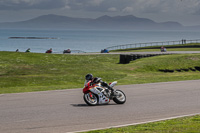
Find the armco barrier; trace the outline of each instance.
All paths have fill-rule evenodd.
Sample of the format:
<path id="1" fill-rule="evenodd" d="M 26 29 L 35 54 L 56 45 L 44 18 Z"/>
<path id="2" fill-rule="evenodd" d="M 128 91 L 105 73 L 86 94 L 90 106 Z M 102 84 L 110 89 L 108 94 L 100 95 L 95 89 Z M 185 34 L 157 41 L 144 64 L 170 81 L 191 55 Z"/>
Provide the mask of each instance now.
<path id="1" fill-rule="evenodd" d="M 131 62 L 129 61 L 133 61 L 137 59 L 149 57 L 163 55 L 169 55 L 167 54 L 120 54 L 120 59 L 119 64 L 127 64 Z M 171 52 L 170 54 L 172 54 Z"/>

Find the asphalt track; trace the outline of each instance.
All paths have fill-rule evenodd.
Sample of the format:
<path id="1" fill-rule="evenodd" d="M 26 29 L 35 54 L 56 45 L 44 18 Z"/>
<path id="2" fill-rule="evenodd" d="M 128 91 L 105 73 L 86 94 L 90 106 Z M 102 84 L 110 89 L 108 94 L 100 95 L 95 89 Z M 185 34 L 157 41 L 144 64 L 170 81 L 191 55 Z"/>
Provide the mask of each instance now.
<path id="1" fill-rule="evenodd" d="M 61 90 L 53 91 L 23 93 L 11 94 L 0 94 L 0 133 L 62 133 L 80 131 L 101 128 L 105 128 L 122 125 L 138 123 L 186 115 L 195 114 L 200 114 L 200 80 L 193 80 L 189 81 L 167 82 L 159 83 L 141 84 L 116 86 L 116 89 L 121 89 L 127 94 L 127 102 L 123 105 L 118 105 L 112 102 L 108 105 L 104 105 L 92 107 L 86 105 L 83 100 L 82 89 Z"/>

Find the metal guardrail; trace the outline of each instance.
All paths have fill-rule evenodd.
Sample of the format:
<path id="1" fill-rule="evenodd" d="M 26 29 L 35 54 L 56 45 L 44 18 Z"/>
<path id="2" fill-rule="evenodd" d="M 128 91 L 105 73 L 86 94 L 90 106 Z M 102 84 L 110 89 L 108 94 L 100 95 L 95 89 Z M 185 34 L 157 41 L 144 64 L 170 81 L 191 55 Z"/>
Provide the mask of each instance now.
<path id="1" fill-rule="evenodd" d="M 197 40 L 184 40 L 172 41 L 156 42 L 139 43 L 132 44 L 128 44 L 113 46 L 105 48 L 110 51 L 111 50 L 125 49 L 134 48 L 138 48 L 152 46 L 156 46 L 171 45 L 183 44 L 190 43 L 200 43 L 200 39 L 195 39 Z"/>
<path id="2" fill-rule="evenodd" d="M 131 62 L 129 61 L 133 61 L 141 58 L 152 57 L 153 56 L 166 55 L 173 54 L 171 53 L 165 53 L 159 54 L 161 53 L 157 54 L 120 54 L 120 59 L 119 63 L 122 64 L 127 64 Z"/>

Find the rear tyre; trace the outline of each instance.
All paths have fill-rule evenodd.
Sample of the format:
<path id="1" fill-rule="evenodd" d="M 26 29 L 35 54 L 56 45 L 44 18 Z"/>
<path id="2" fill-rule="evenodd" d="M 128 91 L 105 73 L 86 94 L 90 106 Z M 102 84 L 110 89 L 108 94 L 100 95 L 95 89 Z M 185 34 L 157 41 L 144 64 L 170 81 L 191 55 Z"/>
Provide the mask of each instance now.
<path id="1" fill-rule="evenodd" d="M 86 93 L 86 95 L 85 93 L 83 97 L 85 102 L 90 106 L 94 106 L 98 104 L 98 99 L 96 95 L 92 93 L 90 94 L 91 93 Z"/>
<path id="2" fill-rule="evenodd" d="M 124 104 L 126 101 L 126 96 L 121 90 L 117 90 L 115 91 L 117 94 L 117 96 L 113 98 L 113 101 L 118 104 Z"/>

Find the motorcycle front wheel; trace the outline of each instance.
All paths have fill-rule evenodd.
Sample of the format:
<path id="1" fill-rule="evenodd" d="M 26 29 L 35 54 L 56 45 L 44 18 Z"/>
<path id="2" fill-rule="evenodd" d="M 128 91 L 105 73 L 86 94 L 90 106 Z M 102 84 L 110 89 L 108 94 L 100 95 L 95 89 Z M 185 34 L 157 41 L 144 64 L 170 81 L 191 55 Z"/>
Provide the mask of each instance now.
<path id="1" fill-rule="evenodd" d="M 113 100 L 115 103 L 120 104 L 124 104 L 126 101 L 126 96 L 121 90 L 117 90 L 115 91 L 117 94 L 118 95 L 114 97 Z"/>
<path id="2" fill-rule="evenodd" d="M 84 97 L 83 95 L 84 100 L 88 105 L 93 106 L 97 105 L 98 103 L 98 99 L 96 95 L 92 93 L 86 93 L 85 95 L 84 93 Z"/>

